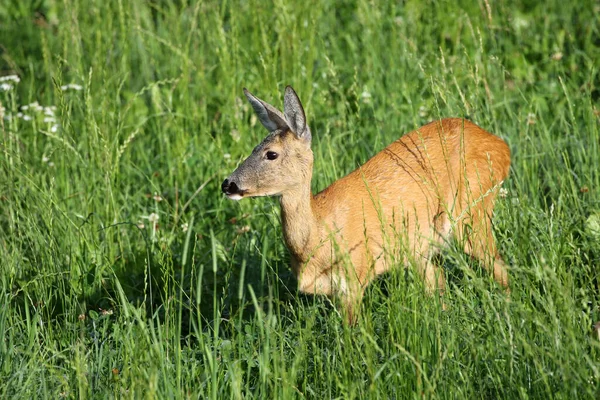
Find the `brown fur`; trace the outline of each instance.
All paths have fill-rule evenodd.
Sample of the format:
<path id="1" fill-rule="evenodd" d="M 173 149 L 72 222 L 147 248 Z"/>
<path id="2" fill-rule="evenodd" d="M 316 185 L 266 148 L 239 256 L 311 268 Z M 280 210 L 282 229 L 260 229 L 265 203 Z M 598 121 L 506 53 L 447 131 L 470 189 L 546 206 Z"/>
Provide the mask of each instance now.
<path id="1" fill-rule="evenodd" d="M 279 163 L 267 162 L 262 163 L 246 161 L 230 177 L 246 196 L 280 195 L 284 239 L 292 257 L 292 268 L 302 292 L 336 296 L 345 304 L 349 322 L 354 321 L 365 287 L 378 275 L 397 265 L 412 262 L 423 276 L 428 292 L 444 291 L 444 274 L 431 262 L 432 256 L 454 236 L 464 247 L 465 252 L 480 260 L 499 284 L 508 289 L 508 277 L 505 265 L 498 254 L 492 233 L 491 219 L 495 199 L 502 181 L 507 177 L 510 163 L 510 150 L 504 141 L 465 119 L 442 119 L 428 124 L 398 139 L 350 174 L 338 180 L 313 197 L 310 190 L 313 158 L 310 148 L 310 130 L 305 136 L 284 130 L 274 131 L 255 151 L 259 157 L 267 151 L 279 152 Z"/>

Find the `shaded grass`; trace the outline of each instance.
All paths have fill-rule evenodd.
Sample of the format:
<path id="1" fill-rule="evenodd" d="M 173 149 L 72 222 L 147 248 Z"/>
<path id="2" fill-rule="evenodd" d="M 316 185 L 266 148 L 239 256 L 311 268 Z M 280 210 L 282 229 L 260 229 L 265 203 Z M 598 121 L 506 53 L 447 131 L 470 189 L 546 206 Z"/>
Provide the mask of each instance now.
<path id="1" fill-rule="evenodd" d="M 0 397 L 281 397 L 598 398 L 600 369 L 598 342 L 591 337 L 592 325 L 598 320 L 600 239 L 585 222 L 600 212 L 600 156 L 598 67 L 600 34 L 594 2 L 502 2 L 337 2 L 109 2 L 45 0 L 0 5 L 0 75 L 19 74 L 21 82 L 0 95 L 6 118 L 1 120 L 0 195 L 0 333 Z M 465 256 L 453 249 L 444 255 L 450 284 L 446 301 L 450 310 L 442 313 L 437 300 L 426 298 L 412 271 L 398 270 L 383 277 L 369 288 L 359 326 L 348 329 L 326 299 L 297 295 L 282 241 L 276 200 L 260 199 L 232 204 L 219 195 L 220 182 L 264 135 L 240 93 L 244 85 L 276 105 L 286 84 L 292 84 L 303 100 L 314 136 L 315 168 L 313 190 L 319 191 L 404 133 L 440 116 L 465 116 L 507 140 L 514 155 L 507 195 L 496 207 L 495 232 L 502 253 L 511 266 L 512 298 L 508 303 L 485 275 L 469 266 Z M 19 107 L 35 102 L 56 106 L 57 132 L 39 115 Z M 67 83 L 81 84 L 84 90 L 60 90 Z M 15 116 L 18 111 L 33 117 L 30 122 Z M 158 215 L 157 230 L 148 217 Z"/>

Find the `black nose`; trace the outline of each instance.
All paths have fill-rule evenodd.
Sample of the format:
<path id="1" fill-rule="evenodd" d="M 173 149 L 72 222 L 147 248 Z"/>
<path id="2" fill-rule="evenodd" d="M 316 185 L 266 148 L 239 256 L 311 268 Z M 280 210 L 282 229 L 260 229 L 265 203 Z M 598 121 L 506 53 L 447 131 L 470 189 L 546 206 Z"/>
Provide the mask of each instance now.
<path id="1" fill-rule="evenodd" d="M 221 186 L 222 192 L 226 194 L 235 194 L 239 192 L 239 189 L 237 185 L 233 182 L 231 182 L 227 179 L 225 179 Z"/>

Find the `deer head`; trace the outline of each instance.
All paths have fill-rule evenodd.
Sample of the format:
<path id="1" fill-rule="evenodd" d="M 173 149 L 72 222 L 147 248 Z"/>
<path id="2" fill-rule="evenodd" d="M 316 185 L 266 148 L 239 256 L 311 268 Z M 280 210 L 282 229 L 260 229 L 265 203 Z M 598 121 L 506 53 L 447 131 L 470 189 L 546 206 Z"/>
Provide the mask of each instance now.
<path id="1" fill-rule="evenodd" d="M 293 192 L 310 185 L 312 175 L 313 155 L 311 148 L 311 134 L 301 102 L 292 87 L 287 86 L 285 92 L 283 114 L 271 105 L 256 97 L 244 88 L 244 92 L 262 125 L 269 131 L 269 135 L 255 148 L 247 159 L 222 183 L 222 190 L 230 199 L 239 200 L 245 197 L 270 196 L 284 195 L 288 192 Z"/>

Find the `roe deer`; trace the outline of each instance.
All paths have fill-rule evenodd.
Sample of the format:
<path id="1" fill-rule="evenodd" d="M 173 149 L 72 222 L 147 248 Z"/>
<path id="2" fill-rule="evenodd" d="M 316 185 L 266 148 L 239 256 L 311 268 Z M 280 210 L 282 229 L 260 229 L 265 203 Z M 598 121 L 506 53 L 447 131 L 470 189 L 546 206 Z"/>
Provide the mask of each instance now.
<path id="1" fill-rule="evenodd" d="M 504 141 L 467 120 L 455 118 L 434 121 L 398 139 L 348 175 L 338 180 L 316 195 L 311 194 L 313 159 L 311 147 L 311 134 L 301 102 L 293 89 L 289 85 L 285 91 L 283 113 L 244 89 L 245 94 L 261 122 L 270 133 L 222 184 L 222 191 L 231 199 L 260 196 L 279 196 L 284 239 L 291 254 L 292 268 L 302 292 L 338 297 L 345 306 L 349 323 L 354 323 L 366 285 L 378 275 L 387 271 L 395 264 L 413 262 L 423 279 L 427 292 L 443 291 L 445 284 L 443 272 L 432 263 L 432 257 L 454 236 L 464 247 L 465 252 L 480 260 L 484 268 L 491 271 L 495 280 L 508 291 L 508 276 L 506 266 L 498 254 L 492 231 L 492 210 L 500 185 L 509 173 L 510 150 Z"/>

